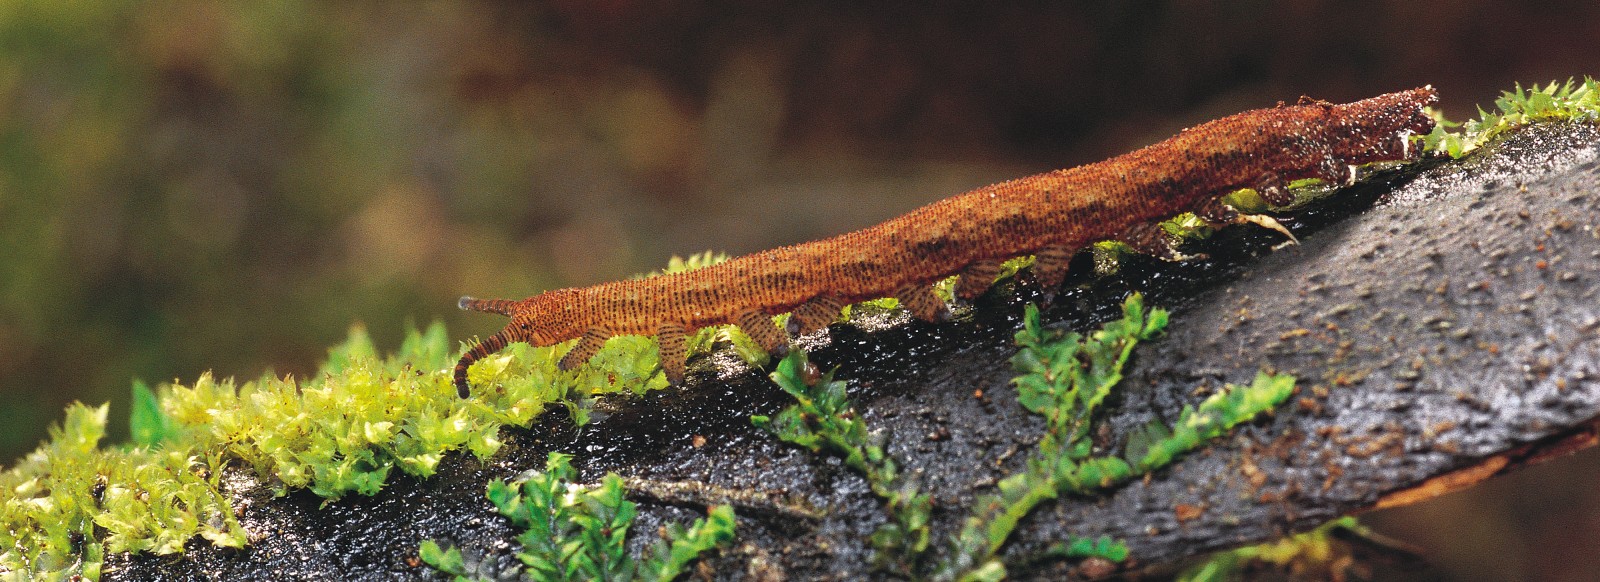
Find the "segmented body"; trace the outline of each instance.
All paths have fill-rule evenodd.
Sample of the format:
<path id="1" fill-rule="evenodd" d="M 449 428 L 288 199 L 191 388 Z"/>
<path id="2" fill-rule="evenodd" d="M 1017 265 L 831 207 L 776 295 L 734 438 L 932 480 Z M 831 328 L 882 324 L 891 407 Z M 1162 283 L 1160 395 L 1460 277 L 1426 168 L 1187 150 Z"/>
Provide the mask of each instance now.
<path id="1" fill-rule="evenodd" d="M 771 352 L 785 349 L 788 337 L 769 320 L 771 315 L 793 311 L 790 332 L 805 332 L 828 325 L 846 304 L 893 295 L 919 319 L 941 317 L 945 305 L 933 295 L 929 285 L 950 275 L 961 274 L 955 291 L 959 299 L 977 297 L 993 282 L 1002 259 L 1035 254 L 1034 277 L 1050 292 L 1061 283 L 1070 256 L 1087 244 L 1106 239 L 1124 240 L 1143 252 L 1169 254 L 1156 223 L 1188 210 L 1217 225 L 1245 221 L 1276 226 L 1270 219 L 1241 216 L 1217 199 L 1240 188 L 1254 188 L 1275 204 L 1286 203 L 1285 183 L 1311 177 L 1338 183 L 1351 178 L 1354 165 L 1415 157 L 1410 137 L 1430 132 L 1435 124 L 1423 109 L 1437 99 L 1430 86 L 1345 104 L 1314 102 L 1250 111 L 1201 124 L 1155 144 L 1105 161 L 1004 182 L 941 200 L 875 226 L 831 238 L 764 251 L 685 273 L 550 291 L 521 301 L 461 299 L 461 308 L 509 315 L 513 322 L 466 353 L 455 368 L 455 381 L 463 397 L 467 394 L 466 370 L 472 363 L 518 340 L 541 346 L 582 338 L 560 364 L 566 369 L 588 360 L 611 335 L 656 334 L 661 345 L 663 370 L 674 383 L 684 376 L 684 334 L 703 327 L 734 322 Z"/>

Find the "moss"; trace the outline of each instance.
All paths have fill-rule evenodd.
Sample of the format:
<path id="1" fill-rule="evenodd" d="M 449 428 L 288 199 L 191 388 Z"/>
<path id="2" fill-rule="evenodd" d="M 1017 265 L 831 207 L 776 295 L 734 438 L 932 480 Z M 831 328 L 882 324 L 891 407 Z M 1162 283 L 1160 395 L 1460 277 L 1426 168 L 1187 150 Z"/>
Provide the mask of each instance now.
<path id="1" fill-rule="evenodd" d="M 97 579 L 105 552 L 148 551 L 165 554 L 180 551 L 187 541 L 197 535 L 217 545 L 242 548 L 246 537 L 220 488 L 221 460 L 190 447 L 136 447 L 124 450 L 99 448 L 106 426 L 109 407 L 74 404 L 68 407 L 64 422 L 50 429 L 50 440 L 0 477 L 0 563 L 0 574 L 8 579 L 27 578 L 61 579 L 76 575 Z"/>
<path id="2" fill-rule="evenodd" d="M 1093 454 L 1090 435 L 1097 409 L 1122 377 L 1122 370 L 1137 343 L 1155 338 L 1168 322 L 1165 311 L 1145 308 L 1137 293 L 1124 302 L 1122 318 L 1085 337 L 1041 327 L 1038 310 L 1030 305 L 1015 339 L 1021 348 L 1011 363 L 1022 374 L 1015 378 L 1019 404 L 1046 419 L 1046 430 L 1024 471 L 999 481 L 999 494 L 983 496 L 974 502 L 975 509 L 953 541 L 952 551 L 932 577 L 941 580 L 997 580 L 1006 576 L 1006 566 L 999 553 L 1019 522 L 1039 505 L 1062 495 L 1089 495 L 1149 473 L 1233 427 L 1277 406 L 1293 392 L 1293 377 L 1260 374 L 1250 387 L 1227 386 L 1195 407 L 1186 407 L 1171 429 L 1157 423 L 1128 441 L 1123 457 Z M 1065 558 L 1099 558 L 1119 563 L 1127 558 L 1128 549 L 1111 539 L 1070 538 L 1046 553 Z"/>
<path id="3" fill-rule="evenodd" d="M 98 577 L 100 557 L 106 552 L 145 551 L 171 555 L 196 535 L 222 546 L 240 547 L 247 541 L 219 484 L 224 466 L 232 463 L 251 471 L 281 494 L 304 487 L 331 501 L 351 493 L 376 494 L 395 470 L 420 477 L 431 475 L 446 452 L 463 449 L 485 459 L 502 446 L 497 433 L 503 425 L 526 426 L 552 403 L 570 406 L 581 421 L 594 394 L 644 389 L 655 362 L 639 356 L 644 347 L 622 342 L 610 347 L 597 366 L 564 373 L 555 368 L 557 350 L 517 345 L 473 368 L 476 381 L 492 387 L 471 399 L 457 398 L 448 373 L 456 355 L 441 324 L 423 331 L 411 330 L 398 352 L 382 358 L 362 328 L 353 328 L 347 341 L 331 350 L 328 362 L 309 380 L 267 377 L 242 383 L 205 374 L 191 384 L 165 384 L 153 391 L 136 383 L 132 419 L 135 444 L 122 448 L 101 448 L 109 408 L 74 405 L 46 443 L 0 478 L 0 572 Z"/>
<path id="4" fill-rule="evenodd" d="M 1494 112 L 1484 111 L 1480 106 L 1477 118 L 1461 123 L 1451 122 L 1435 111 L 1438 124 L 1434 131 L 1425 138 L 1424 144 L 1429 151 L 1459 158 L 1501 135 L 1526 124 L 1545 121 L 1580 120 L 1594 121 L 1600 118 L 1600 82 L 1586 76 L 1582 83 L 1570 78 L 1565 83 L 1553 81 L 1543 86 L 1534 85 L 1525 90 L 1519 83 L 1512 91 L 1505 91 L 1494 103 Z"/>
<path id="5" fill-rule="evenodd" d="M 663 269 L 635 278 L 644 278 L 695 270 L 727 261 L 730 257 L 726 253 L 708 250 L 703 252 L 691 255 L 686 258 L 679 257 L 675 255 L 669 259 L 667 267 Z"/>
<path id="6" fill-rule="evenodd" d="M 1356 555 L 1354 540 L 1362 540 L 1369 549 L 1389 549 L 1401 557 L 1415 550 L 1399 547 L 1363 526 L 1351 515 L 1331 521 L 1311 531 L 1260 544 L 1215 553 L 1186 569 L 1175 578 L 1182 582 L 1198 582 L 1285 577 L 1302 580 L 1340 580 L 1352 578 L 1371 578 L 1371 572 L 1365 571 Z"/>
<path id="7" fill-rule="evenodd" d="M 820 377 L 802 350 L 793 350 L 770 376 L 783 390 L 796 398 L 797 404 L 786 408 L 776 417 L 752 416 L 752 424 L 771 432 L 786 442 L 803 447 L 814 453 L 825 453 L 841 457 L 846 466 L 863 474 L 874 494 L 883 499 L 890 519 L 871 536 L 875 567 L 913 578 L 930 541 L 931 497 L 919 492 L 916 483 L 902 476 L 895 461 L 875 439 L 847 396 L 845 382 L 833 380 L 831 372 Z"/>
<path id="8" fill-rule="evenodd" d="M 498 430 L 503 424 L 526 425 L 548 404 L 561 401 L 573 387 L 569 384 L 509 380 L 499 383 L 499 389 L 470 400 L 457 399 L 446 370 L 451 355 L 443 326 L 435 324 L 425 332 L 412 331 L 398 354 L 380 359 L 364 331 L 354 328 L 348 341 L 332 350 L 330 360 L 314 378 L 303 382 L 290 378 L 265 378 L 240 385 L 204 374 L 190 386 L 164 385 L 158 395 L 180 441 L 242 462 L 281 494 L 291 488 L 307 488 L 330 501 L 352 492 L 370 495 L 380 490 L 393 468 L 424 478 L 432 474 L 445 451 L 465 448 L 483 459 L 499 450 Z M 491 368 L 503 374 L 512 368 L 507 360 Z M 523 369 L 523 379 L 538 375 L 533 369 Z"/>
<path id="9" fill-rule="evenodd" d="M 707 552 L 734 539 L 735 517 L 729 506 L 709 506 L 707 517 L 695 521 L 686 529 L 676 524 L 666 526 L 648 558 L 640 562 L 628 554 L 625 544 L 637 513 L 635 504 L 627 500 L 622 479 L 615 473 L 607 474 L 598 485 L 588 486 L 572 482 L 576 475 L 566 454 L 550 453 L 545 471 L 512 484 L 498 479 L 488 485 L 486 496 L 511 523 L 523 531 L 516 538 L 522 549 L 516 555 L 525 565 L 523 577 L 538 580 L 646 580 L 669 581 L 677 578 L 689 564 Z M 420 545 L 419 558 L 459 580 L 470 580 L 474 571 L 457 548 L 443 549 L 431 540 Z"/>

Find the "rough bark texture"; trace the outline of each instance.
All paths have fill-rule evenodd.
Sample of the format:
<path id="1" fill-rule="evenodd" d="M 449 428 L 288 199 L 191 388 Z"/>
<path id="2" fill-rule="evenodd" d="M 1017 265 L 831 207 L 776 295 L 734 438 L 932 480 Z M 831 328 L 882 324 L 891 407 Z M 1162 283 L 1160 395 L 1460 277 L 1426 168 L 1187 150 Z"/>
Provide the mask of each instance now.
<path id="1" fill-rule="evenodd" d="M 1094 278 L 1086 255 L 1073 264 L 1079 284 L 1058 299 L 1047 320 L 1086 330 L 1115 315 L 1122 295 L 1135 289 L 1174 313 L 1166 337 L 1139 347 L 1130 374 L 1109 405 L 1099 440 L 1118 447 L 1130 430 L 1158 418 L 1168 422 L 1222 383 L 1248 383 L 1260 368 L 1298 376 L 1300 391 L 1273 416 L 1243 426 L 1154 475 L 1095 498 L 1066 498 L 1026 519 L 1006 553 L 1023 557 L 1064 536 L 1112 536 L 1128 543 L 1135 568 L 1158 568 L 1204 552 L 1304 530 L 1335 516 L 1406 498 L 1405 490 L 1463 485 L 1547 453 L 1590 443 L 1600 406 L 1600 132 L 1591 124 L 1534 127 L 1465 160 L 1382 174 L 1284 219 L 1303 244 L 1274 250 L 1279 235 L 1234 227 L 1188 251 L 1210 253 L 1210 260 L 1171 263 L 1131 256 L 1115 276 Z M 107 565 L 110 579 L 427 579 L 438 575 L 414 559 L 421 540 L 454 543 L 511 573 L 516 565 L 511 530 L 483 497 L 485 481 L 541 467 L 550 449 L 572 453 L 586 480 L 611 471 L 660 482 L 693 482 L 769 496 L 772 507 L 742 506 L 736 547 L 703 565 L 719 579 L 747 579 L 765 573 L 797 579 L 856 579 L 869 576 L 865 538 L 885 517 L 863 479 L 831 458 L 809 455 L 751 427 L 749 414 L 773 414 L 788 402 L 758 371 L 740 370 L 724 352 L 690 362 L 691 387 L 607 404 L 581 432 L 559 417 L 506 435 L 508 447 L 488 465 L 455 455 L 432 480 L 396 477 L 380 495 L 328 504 L 304 492 L 276 499 L 241 473 L 234 481 L 242 521 L 252 533 L 252 546 L 239 552 L 196 543 L 182 557 L 114 556 Z M 1019 470 L 1042 424 L 1017 406 L 1009 383 L 1012 332 L 1030 291 L 1024 286 L 991 292 L 970 315 L 942 325 L 886 317 L 867 326 L 833 325 L 814 347 L 813 361 L 838 368 L 870 426 L 889 432 L 889 452 L 934 495 L 936 549 L 959 525 L 975 495 L 991 491 L 996 480 Z M 690 504 L 643 501 L 635 536 L 647 540 L 665 520 L 685 522 L 702 513 Z M 1072 564 L 1047 562 L 1012 568 L 1018 579 L 1073 575 Z M 796 518 L 780 508 L 796 500 L 827 512 L 820 520 Z M 1179 521 L 1178 504 L 1201 508 L 1198 516 Z"/>

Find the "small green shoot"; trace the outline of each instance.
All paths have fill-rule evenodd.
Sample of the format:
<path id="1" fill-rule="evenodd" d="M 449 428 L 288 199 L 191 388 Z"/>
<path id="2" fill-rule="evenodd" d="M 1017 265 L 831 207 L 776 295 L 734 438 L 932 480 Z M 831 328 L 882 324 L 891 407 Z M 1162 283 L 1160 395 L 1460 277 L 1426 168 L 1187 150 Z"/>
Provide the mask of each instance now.
<path id="1" fill-rule="evenodd" d="M 1136 434 L 1141 440 L 1136 448 L 1134 437 L 1129 437 L 1128 458 L 1140 472 L 1147 472 L 1166 465 L 1182 454 L 1194 449 L 1204 442 L 1222 435 L 1234 426 L 1273 409 L 1294 392 L 1294 377 L 1287 375 L 1275 375 L 1259 372 L 1249 387 L 1231 386 L 1210 396 L 1197 407 L 1186 406 L 1172 428 L 1163 427 L 1153 430 L 1148 426 L 1145 432 Z M 1142 449 L 1142 453 L 1136 457 L 1132 454 Z"/>
<path id="2" fill-rule="evenodd" d="M 886 501 L 890 519 L 871 536 L 877 566 L 905 575 L 913 575 L 920 557 L 929 545 L 931 501 L 928 495 L 919 493 L 915 484 L 901 476 L 895 462 L 872 436 L 846 394 L 846 382 L 833 380 L 831 372 L 819 378 L 802 350 L 794 350 L 778 364 L 771 378 L 798 403 L 786 408 L 775 418 L 753 415 L 752 423 L 785 441 L 818 453 L 826 453 L 842 457 L 846 466 L 864 475 L 874 493 Z"/>
<path id="3" fill-rule="evenodd" d="M 1073 538 L 1067 543 L 1058 543 L 1053 545 L 1046 551 L 1047 555 L 1070 559 L 1080 559 L 1094 557 L 1102 558 L 1114 562 L 1122 562 L 1128 558 L 1128 549 L 1125 545 L 1105 535 L 1097 539 L 1085 538 Z"/>
<path id="4" fill-rule="evenodd" d="M 641 566 L 641 577 L 650 580 L 665 582 L 678 578 L 692 562 L 708 552 L 731 542 L 735 534 L 735 514 L 730 506 L 723 505 L 710 508 L 705 519 L 697 520 L 687 529 L 676 523 L 667 525 L 664 537 L 655 544 L 652 558 Z"/>
<path id="5" fill-rule="evenodd" d="M 419 548 L 418 556 L 423 562 L 444 573 L 450 575 L 455 582 L 468 582 L 473 580 L 469 573 L 461 552 L 458 548 L 452 547 L 447 550 L 443 549 L 433 540 L 424 540 Z"/>
<path id="6" fill-rule="evenodd" d="M 170 420 L 161 409 L 160 401 L 152 390 L 141 380 L 135 379 L 132 384 L 131 414 L 129 423 L 131 435 L 135 445 L 143 447 L 150 447 L 174 437 Z"/>
<path id="7" fill-rule="evenodd" d="M 576 475 L 568 455 L 552 451 L 547 460 L 546 470 L 514 484 L 497 479 L 488 485 L 486 496 L 502 515 L 523 532 L 516 537 L 522 549 L 516 556 L 525 564 L 524 577 L 537 580 L 555 581 L 644 579 L 666 582 L 677 578 L 691 562 L 734 539 L 736 517 L 729 506 L 710 507 L 707 518 L 697 520 L 686 529 L 675 524 L 667 527 L 665 537 L 656 543 L 649 559 L 639 563 L 626 550 L 627 535 L 637 514 L 636 504 L 626 499 L 622 478 L 608 473 L 596 487 L 572 482 Z M 455 547 L 444 551 L 430 539 L 419 548 L 419 558 L 461 581 L 469 576 L 462 555 Z"/>
<path id="8" fill-rule="evenodd" d="M 999 481 L 999 494 L 980 497 L 961 531 L 955 536 L 950 556 L 933 575 L 937 580 L 998 580 L 1006 575 L 1006 566 L 998 554 L 1020 521 L 1039 505 L 1064 494 L 1085 495 L 1117 485 L 1166 465 L 1179 455 L 1282 402 L 1294 390 L 1292 377 L 1260 374 L 1251 388 L 1227 387 L 1195 407 L 1185 408 L 1173 429 L 1156 423 L 1130 438 L 1127 452 L 1137 449 L 1137 461 L 1095 453 L 1089 436 L 1096 411 L 1122 377 L 1122 371 L 1137 343 L 1155 338 L 1168 322 L 1165 310 L 1145 309 L 1137 293 L 1124 302 L 1123 316 L 1086 337 L 1042 327 L 1037 309 L 1029 305 L 1024 316 L 1024 328 L 1015 338 L 1021 348 L 1011 363 L 1022 374 L 1014 379 L 1020 405 L 1046 419 L 1046 430 L 1025 471 Z M 1100 557 L 1118 563 L 1129 557 L 1125 544 L 1109 539 L 1070 538 L 1045 553 L 1068 558 Z"/>

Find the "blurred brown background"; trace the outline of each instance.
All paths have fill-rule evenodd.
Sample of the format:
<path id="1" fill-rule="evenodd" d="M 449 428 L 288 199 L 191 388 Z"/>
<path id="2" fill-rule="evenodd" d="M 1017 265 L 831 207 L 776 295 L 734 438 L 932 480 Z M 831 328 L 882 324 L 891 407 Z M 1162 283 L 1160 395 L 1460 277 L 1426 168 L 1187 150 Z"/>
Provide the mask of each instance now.
<path id="1" fill-rule="evenodd" d="M 365 322 L 381 347 L 393 348 L 405 323 L 444 320 L 461 340 L 499 328 L 497 318 L 455 311 L 458 295 L 519 297 L 557 286 L 590 284 L 660 267 L 670 257 L 712 248 L 736 254 L 843 232 L 992 181 L 1097 160 L 1160 139 L 1189 124 L 1305 94 L 1338 101 L 1431 83 L 1441 90 L 1448 117 L 1461 119 L 1511 85 L 1600 73 L 1600 3 L 1585 1 L 1327 1 L 1133 2 L 906 3 L 868 8 L 849 2 L 570 0 L 542 3 L 411 3 L 28 0 L 0 4 L 0 462 L 32 449 L 71 399 L 114 403 L 113 418 L 126 418 L 129 379 L 190 381 L 203 371 L 249 378 L 268 370 L 304 376 L 353 322 Z M 1533 475 L 1371 520 L 1437 549 L 1446 578 L 1514 579 L 1566 572 L 1572 580 L 1599 577 L 1600 503 L 1592 483 L 1600 468 L 1593 451 Z"/>

